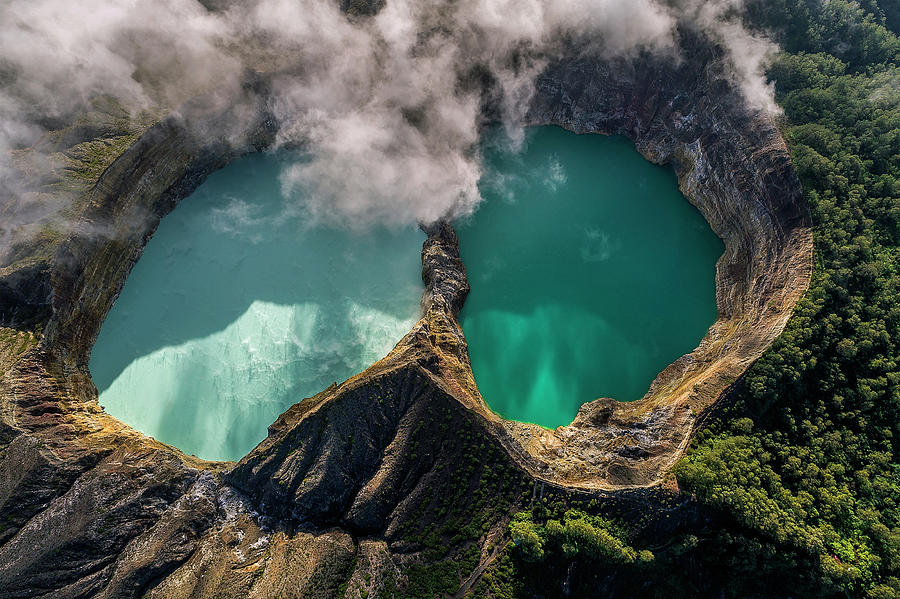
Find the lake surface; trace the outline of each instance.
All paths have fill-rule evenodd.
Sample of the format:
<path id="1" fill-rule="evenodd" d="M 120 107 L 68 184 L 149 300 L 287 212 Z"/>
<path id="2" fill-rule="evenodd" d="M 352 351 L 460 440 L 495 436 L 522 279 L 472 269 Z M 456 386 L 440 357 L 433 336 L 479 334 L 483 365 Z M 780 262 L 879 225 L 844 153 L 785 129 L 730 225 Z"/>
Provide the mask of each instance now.
<path id="1" fill-rule="evenodd" d="M 287 156 L 261 154 L 244 157 L 215 173 L 165 219 L 149 243 L 105 321 L 91 357 L 90 368 L 106 411 L 144 433 L 206 459 L 239 459 L 265 437 L 267 426 L 291 405 L 357 373 L 387 354 L 417 320 L 422 289 L 420 251 L 425 235 L 414 226 L 399 230 L 375 229 L 363 232 L 312 224 L 299 201 L 283 198 L 278 178 Z"/>
<path id="2" fill-rule="evenodd" d="M 473 216 L 457 223 L 462 255 L 472 289 L 459 319 L 467 339 L 474 376 L 485 401 L 503 417 L 553 427 L 570 423 L 583 403 L 603 396 L 631 402 L 642 397 L 657 374 L 677 358 L 695 348 L 716 317 L 714 264 L 725 248 L 699 212 L 680 193 L 673 170 L 648 163 L 626 138 L 578 135 L 553 126 L 529 130 L 524 151 L 517 154 L 505 150 L 498 134 L 489 135 L 485 143 L 486 172 L 480 184 L 485 201 Z"/>
<path id="3" fill-rule="evenodd" d="M 291 405 L 357 373 L 387 354 L 417 320 L 422 289 L 420 255 L 424 234 L 416 228 L 353 230 L 312 223 L 301 200 L 283 198 L 278 177 L 284 165 L 297 156 L 258 154 L 241 158 L 213 175 L 162 221 L 104 322 L 89 365 L 103 405 L 110 414 L 161 441 L 206 459 L 239 459 L 265 437 L 267 426 Z M 497 131 L 487 134 L 484 146 L 486 169 L 481 185 L 485 201 L 474 215 L 456 224 L 472 290 L 460 316 L 478 386 L 490 407 L 505 417 L 552 427 L 570 423 L 582 403 L 605 395 L 626 401 L 641 398 L 660 369 L 695 347 L 715 318 L 714 264 L 724 247 L 699 213 L 680 195 L 672 170 L 647 163 L 626 139 L 575 135 L 556 127 L 530 129 L 523 152 L 507 152 Z"/>

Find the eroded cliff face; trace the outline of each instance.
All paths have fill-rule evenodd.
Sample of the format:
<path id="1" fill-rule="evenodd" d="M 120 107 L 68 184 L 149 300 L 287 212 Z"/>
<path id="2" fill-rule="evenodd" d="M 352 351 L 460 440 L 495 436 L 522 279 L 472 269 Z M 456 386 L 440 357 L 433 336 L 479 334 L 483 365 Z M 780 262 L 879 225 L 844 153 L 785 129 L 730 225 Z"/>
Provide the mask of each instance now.
<path id="1" fill-rule="evenodd" d="M 270 427 L 268 438 L 237 464 L 204 462 L 144 436 L 102 412 L 87 367 L 89 352 L 107 312 L 159 220 L 213 171 L 236 156 L 268 146 L 278 127 L 268 112 L 265 76 L 249 75 L 237 104 L 200 99 L 150 128 L 103 173 L 92 190 L 78 232 L 65 239 L 47 266 L 34 275 L 0 273 L 0 282 L 16 292 L 8 303 L 44 307 L 28 313 L 44 327 L 42 336 L 13 332 L 19 348 L 0 354 L 0 597 L 238 597 L 363 596 L 409 583 L 408 566 L 447 559 L 461 561 L 460 577 L 474 579 L 501 546 L 510 507 L 526 501 L 545 486 L 640 508 L 645 525 L 664 535 L 698 517 L 687 500 L 682 508 L 661 510 L 656 499 L 670 468 L 686 448 L 692 429 L 779 333 L 809 281 L 811 262 L 810 226 L 785 146 L 770 119 L 745 113 L 738 95 L 721 79 L 720 57 L 710 43 L 688 43 L 681 64 L 645 57 L 632 62 L 576 58 L 551 65 L 540 79 L 529 118 L 533 124 L 558 124 L 579 132 L 627 135 L 650 161 L 673 165 L 685 196 L 701 210 L 727 247 L 716 271 L 719 317 L 697 349 L 662 371 L 643 400 L 625 404 L 602 398 L 584 405 L 572 425 L 553 430 L 502 420 L 483 404 L 469 365 L 465 339 L 456 318 L 469 289 L 452 227 L 443 221 L 430 226 L 423 250 L 423 316 L 390 354 L 364 372 L 290 408 Z M 475 543 L 455 541 L 462 529 Z"/>
<path id="2" fill-rule="evenodd" d="M 723 85 L 721 59 L 715 48 L 687 35 L 684 60 L 679 66 L 648 57 L 637 62 L 599 62 L 582 58 L 555 64 L 541 78 L 529 118 L 536 124 L 554 123 L 579 133 L 621 134 L 629 138 L 649 161 L 674 167 L 683 195 L 697 207 L 724 242 L 726 251 L 717 263 L 716 281 L 717 319 L 694 351 L 680 358 L 659 374 L 642 400 L 626 403 L 603 399 L 583 405 L 572 425 L 549 431 L 520 423 L 504 422 L 508 445 L 521 446 L 532 474 L 569 486 L 612 488 L 654 484 L 664 477 L 685 450 L 691 431 L 707 409 L 727 391 L 783 329 L 797 300 L 808 289 L 812 260 L 812 242 L 809 218 L 787 149 L 773 122 L 764 115 L 744 112 L 740 97 Z"/>

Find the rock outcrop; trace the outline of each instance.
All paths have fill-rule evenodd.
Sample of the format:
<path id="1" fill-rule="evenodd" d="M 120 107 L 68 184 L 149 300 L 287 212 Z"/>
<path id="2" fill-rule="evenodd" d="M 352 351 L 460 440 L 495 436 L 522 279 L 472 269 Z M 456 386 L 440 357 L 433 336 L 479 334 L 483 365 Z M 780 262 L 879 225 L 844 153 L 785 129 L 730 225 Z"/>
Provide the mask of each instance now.
<path id="1" fill-rule="evenodd" d="M 716 269 L 719 317 L 697 349 L 662 371 L 642 400 L 626 404 L 604 398 L 585 404 L 572 424 L 552 431 L 501 419 L 484 405 L 469 365 L 465 339 L 456 318 L 469 289 L 452 227 L 443 221 L 430 226 L 424 248 L 422 317 L 389 355 L 361 373 L 289 408 L 270 428 L 268 437 L 238 464 L 201 461 L 138 433 L 102 412 L 86 365 L 105 315 L 161 218 L 213 171 L 238 155 L 268 146 L 278 128 L 268 111 L 266 78 L 249 74 L 236 104 L 200 99 L 150 128 L 100 176 L 81 218 L 81 228 L 64 241 L 45 270 L 0 274 L 4 314 L 29 312 L 28 318 L 6 318 L 1 324 L 20 326 L 37 318 L 44 331 L 16 351 L 0 355 L 0 597 L 239 597 L 362 596 L 403 585 L 407 565 L 442 559 L 459 530 L 469 530 L 476 544 L 462 543 L 449 560 L 467 554 L 477 563 L 489 560 L 504 531 L 508 509 L 545 486 L 640 506 L 645 516 L 654 512 L 652 495 L 686 447 L 693 428 L 780 332 L 810 278 L 812 249 L 808 218 L 784 143 L 768 117 L 749 114 L 725 79 L 715 46 L 694 40 L 679 65 L 651 57 L 609 63 L 582 56 L 551 65 L 540 79 L 529 118 L 533 124 L 558 124 L 581 133 L 626 134 L 649 160 L 673 165 L 684 193 L 723 239 L 727 248 Z M 686 514 L 652 524 L 662 530 L 688 518 Z"/>

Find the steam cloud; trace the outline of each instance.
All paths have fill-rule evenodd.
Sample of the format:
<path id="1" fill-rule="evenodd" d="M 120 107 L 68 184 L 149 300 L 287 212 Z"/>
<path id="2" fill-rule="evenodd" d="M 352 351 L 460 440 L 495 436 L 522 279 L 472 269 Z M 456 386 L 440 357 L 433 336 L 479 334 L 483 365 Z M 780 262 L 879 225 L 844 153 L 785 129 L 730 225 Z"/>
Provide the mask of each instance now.
<path id="1" fill-rule="evenodd" d="M 488 75 L 499 90 L 500 115 L 513 143 L 521 139 L 521 120 L 527 108 L 536 74 L 562 50 L 563 41 L 579 40 L 600 54 L 621 56 L 642 51 L 677 53 L 676 22 L 689 19 L 720 39 L 729 51 L 733 74 L 750 107 L 775 111 L 771 91 L 762 74 L 762 61 L 773 46 L 739 25 L 739 1 L 656 0 L 389 0 L 374 17 L 347 16 L 333 0 L 262 0 L 229 3 L 212 10 L 194 0 L 9 0 L 0 7 L 0 156 L 0 213 L 20 215 L 0 225 L 0 260 L 15 228 L 45 218 L 57 208 L 29 200 L 13 163 L 18 149 L 32 146 L 46 130 L 77 115 L 91 98 L 110 95 L 130 110 L 175 106 L 193 94 L 237 78 L 244 68 L 284 71 L 274 82 L 274 110 L 281 125 L 278 144 L 303 144 L 310 156 L 284 171 L 284 189 L 301 197 L 314 217 L 358 223 L 426 221 L 471 211 L 480 199 L 477 184 L 482 172 L 476 145 L 483 110 L 478 86 L 466 83 Z"/>

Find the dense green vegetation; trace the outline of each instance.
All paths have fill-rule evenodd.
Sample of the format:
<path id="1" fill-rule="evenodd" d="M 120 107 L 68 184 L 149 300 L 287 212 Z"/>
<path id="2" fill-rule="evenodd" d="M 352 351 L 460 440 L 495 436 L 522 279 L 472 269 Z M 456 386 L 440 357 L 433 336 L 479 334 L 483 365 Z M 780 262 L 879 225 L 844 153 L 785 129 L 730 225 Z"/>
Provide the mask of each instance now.
<path id="1" fill-rule="evenodd" d="M 471 595 L 477 597 L 573 597 L 606 596 L 605 582 L 610 577 L 628 580 L 628 597 L 641 594 L 631 584 L 646 585 L 648 577 L 653 576 L 654 553 L 646 548 L 634 548 L 628 540 L 633 534 L 635 526 L 641 519 L 632 513 L 626 519 L 615 513 L 616 504 L 596 500 L 584 501 L 560 491 L 544 494 L 542 489 L 540 496 L 532 495 L 527 509 L 514 515 L 507 528 L 509 540 L 505 553 L 500 556 L 472 590 Z"/>
<path id="2" fill-rule="evenodd" d="M 675 470 L 680 483 L 703 503 L 727 512 L 739 526 L 729 535 L 730 552 L 739 560 L 743 543 L 774 548 L 758 565 L 757 576 L 780 575 L 802 561 L 809 568 L 804 583 L 811 593 L 845 596 L 900 597 L 900 301 L 900 39 L 883 25 L 896 22 L 896 3 L 886 3 L 893 22 L 875 2 L 782 0 L 755 5 L 750 12 L 758 23 L 778 31 L 785 52 L 769 69 L 784 113 L 783 129 L 815 223 L 816 270 L 811 289 L 798 306 L 785 332 L 748 373 L 733 407 L 718 422 L 698 436 L 688 456 Z M 705 551 L 721 550 L 712 542 Z"/>
<path id="3" fill-rule="evenodd" d="M 645 550 L 637 551 L 623 542 L 618 534 L 610 531 L 615 525 L 610 521 L 573 508 L 566 511 L 560 519 L 547 519 L 542 523 L 536 523 L 532 512 L 520 512 L 514 516 L 509 526 L 509 531 L 514 546 L 523 560 L 530 562 L 544 562 L 549 559 L 562 559 L 565 563 L 588 562 L 619 563 L 650 562 L 653 558 L 652 552 Z"/>

